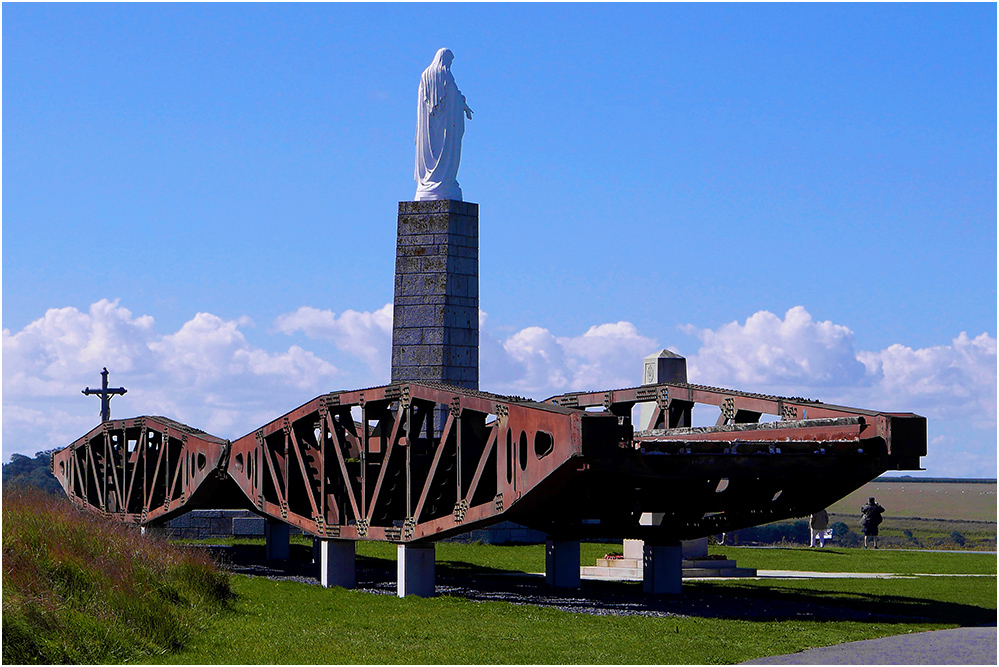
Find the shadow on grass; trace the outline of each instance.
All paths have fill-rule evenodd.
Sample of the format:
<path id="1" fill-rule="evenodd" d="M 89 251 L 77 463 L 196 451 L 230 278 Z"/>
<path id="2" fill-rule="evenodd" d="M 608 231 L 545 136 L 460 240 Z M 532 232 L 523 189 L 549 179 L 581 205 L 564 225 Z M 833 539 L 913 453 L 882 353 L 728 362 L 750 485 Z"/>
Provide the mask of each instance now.
<path id="1" fill-rule="evenodd" d="M 439 561 L 437 565 L 437 594 L 482 602 L 493 601 L 553 608 L 569 612 L 605 615 L 682 616 L 757 621 L 806 620 L 880 622 L 955 623 L 965 626 L 996 625 L 996 610 L 973 605 L 897 595 L 883 595 L 813 588 L 799 582 L 793 588 L 734 582 L 690 582 L 683 584 L 683 595 L 658 597 L 645 595 L 640 582 L 585 580 L 579 590 L 550 589 L 542 576 L 496 569 L 461 561 Z M 291 557 L 285 561 L 267 561 L 263 545 L 208 547 L 222 567 L 233 573 L 318 585 L 318 565 L 313 563 L 311 547 L 291 544 Z M 358 555 L 356 562 L 357 589 L 364 592 L 395 595 L 396 591 L 396 561 L 392 559 Z"/>

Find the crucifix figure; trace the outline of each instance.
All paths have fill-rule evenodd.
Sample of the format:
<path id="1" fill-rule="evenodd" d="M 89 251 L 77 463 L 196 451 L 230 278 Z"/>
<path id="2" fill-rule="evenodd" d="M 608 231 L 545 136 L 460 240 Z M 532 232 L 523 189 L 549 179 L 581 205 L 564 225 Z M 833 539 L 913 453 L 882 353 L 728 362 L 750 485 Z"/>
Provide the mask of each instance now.
<path id="1" fill-rule="evenodd" d="M 122 387 L 108 389 L 108 371 L 106 367 L 101 371 L 102 379 L 102 389 L 91 389 L 87 387 L 81 392 L 85 395 L 99 395 L 101 398 L 101 413 L 102 423 L 110 420 L 110 400 L 113 395 L 123 395 L 128 391 Z"/>

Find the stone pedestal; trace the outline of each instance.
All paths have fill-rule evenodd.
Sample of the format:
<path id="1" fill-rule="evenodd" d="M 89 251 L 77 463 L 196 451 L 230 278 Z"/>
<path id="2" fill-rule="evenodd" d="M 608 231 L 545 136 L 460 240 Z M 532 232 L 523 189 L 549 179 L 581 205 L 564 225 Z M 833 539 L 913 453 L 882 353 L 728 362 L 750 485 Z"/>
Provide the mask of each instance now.
<path id="1" fill-rule="evenodd" d="M 643 549 L 643 589 L 646 593 L 655 595 L 664 594 L 678 595 L 681 591 L 682 575 L 682 546 L 678 543 L 667 545 L 652 545 L 645 543 Z"/>
<path id="2" fill-rule="evenodd" d="M 399 202 L 392 352 L 392 381 L 419 381 L 440 382 L 464 388 L 478 389 L 478 349 L 479 343 L 478 308 L 478 204 L 438 199 L 437 201 Z"/>
<path id="3" fill-rule="evenodd" d="M 356 559 L 355 542 L 347 540 L 333 540 L 323 539 L 319 541 L 319 553 L 320 577 L 321 585 L 326 588 L 337 586 L 350 589 L 356 587 Z"/>
<path id="4" fill-rule="evenodd" d="M 435 545 L 433 543 L 416 545 L 402 544 L 397 546 L 397 596 L 402 597 L 411 595 L 421 597 L 433 597 L 435 593 Z"/>
<path id="5" fill-rule="evenodd" d="M 265 524 L 265 552 L 267 560 L 287 560 L 290 556 L 290 526 L 284 522 L 271 519 L 268 519 Z"/>
<path id="6" fill-rule="evenodd" d="M 546 583 L 553 588 L 580 588 L 580 542 L 548 539 L 546 543 Z"/>

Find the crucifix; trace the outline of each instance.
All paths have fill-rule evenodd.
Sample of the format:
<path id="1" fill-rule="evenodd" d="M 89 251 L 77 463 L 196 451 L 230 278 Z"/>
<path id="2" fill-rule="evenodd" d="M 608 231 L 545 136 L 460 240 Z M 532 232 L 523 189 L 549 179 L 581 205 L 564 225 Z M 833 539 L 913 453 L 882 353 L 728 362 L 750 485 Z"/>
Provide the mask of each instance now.
<path id="1" fill-rule="evenodd" d="M 99 395 L 101 398 L 101 411 L 102 423 L 110 420 L 110 400 L 113 395 L 124 395 L 127 391 L 124 387 L 114 388 L 108 388 L 108 371 L 106 367 L 101 371 L 102 379 L 102 389 L 91 389 L 87 387 L 81 392 L 85 395 Z"/>

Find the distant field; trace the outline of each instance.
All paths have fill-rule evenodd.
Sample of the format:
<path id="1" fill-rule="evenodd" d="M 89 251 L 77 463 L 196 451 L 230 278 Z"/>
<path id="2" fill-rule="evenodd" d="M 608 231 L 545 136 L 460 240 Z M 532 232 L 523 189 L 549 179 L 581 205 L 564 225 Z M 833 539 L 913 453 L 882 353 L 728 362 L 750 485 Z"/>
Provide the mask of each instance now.
<path id="1" fill-rule="evenodd" d="M 997 483 L 941 482 L 886 481 L 882 479 L 871 482 L 831 506 L 828 511 L 832 514 L 859 515 L 860 507 L 872 496 L 886 508 L 886 517 L 935 519 L 969 521 L 986 521 L 995 523 L 997 519 Z"/>

